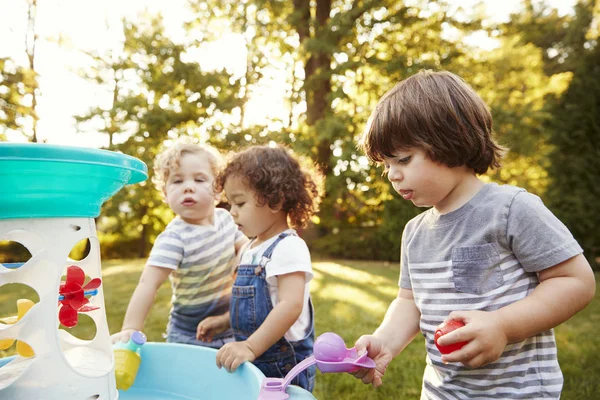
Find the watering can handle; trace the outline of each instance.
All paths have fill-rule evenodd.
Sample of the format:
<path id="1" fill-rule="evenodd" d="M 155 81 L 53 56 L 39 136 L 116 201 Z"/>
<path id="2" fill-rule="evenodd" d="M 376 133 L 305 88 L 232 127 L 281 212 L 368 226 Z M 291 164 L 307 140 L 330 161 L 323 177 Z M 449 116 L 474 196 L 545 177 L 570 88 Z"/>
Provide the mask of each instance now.
<path id="1" fill-rule="evenodd" d="M 305 359 L 301 362 L 296 365 L 285 377 L 282 386 L 282 391 L 285 393 L 286 388 L 291 382 L 300 372 L 318 362 L 317 361 L 314 355 Z"/>

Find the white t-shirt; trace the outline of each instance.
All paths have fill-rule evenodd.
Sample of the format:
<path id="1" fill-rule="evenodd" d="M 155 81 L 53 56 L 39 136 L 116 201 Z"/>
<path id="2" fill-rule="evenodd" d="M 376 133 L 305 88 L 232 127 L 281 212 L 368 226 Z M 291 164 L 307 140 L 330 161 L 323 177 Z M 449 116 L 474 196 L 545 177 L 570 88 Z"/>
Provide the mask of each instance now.
<path id="1" fill-rule="evenodd" d="M 271 300 L 274 307 L 278 302 L 278 275 L 281 275 L 296 272 L 305 272 L 304 306 L 298 319 L 286 333 L 284 336 L 288 341 L 297 341 L 303 339 L 310 324 L 310 310 L 309 303 L 310 289 L 309 285 L 313 275 L 309 249 L 303 239 L 294 235 L 290 235 L 283 239 L 278 243 L 273 251 L 270 261 L 265 265 L 266 279 L 268 284 Z M 277 235 L 254 248 L 246 247 L 241 257 L 241 264 L 259 264 L 263 254 L 272 243 L 277 239 L 279 235 Z M 289 229 L 284 233 L 295 233 L 295 230 Z"/>

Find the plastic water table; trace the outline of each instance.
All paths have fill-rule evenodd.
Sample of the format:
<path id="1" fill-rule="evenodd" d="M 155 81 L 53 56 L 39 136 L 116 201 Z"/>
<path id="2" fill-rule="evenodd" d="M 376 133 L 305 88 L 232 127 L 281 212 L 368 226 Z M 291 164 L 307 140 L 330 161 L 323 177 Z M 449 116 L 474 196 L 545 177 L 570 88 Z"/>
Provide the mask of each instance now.
<path id="1" fill-rule="evenodd" d="M 116 389 L 113 352 L 107 324 L 103 288 L 99 283 L 101 276 L 100 252 L 94 218 L 99 216 L 101 205 L 125 185 L 141 182 L 147 178 L 147 166 L 138 159 L 115 152 L 53 145 L 0 143 L 0 241 L 20 242 L 31 254 L 31 258 L 23 263 L 0 264 L 0 294 L 4 284 L 19 283 L 31 287 L 39 296 L 39 302 L 19 308 L 19 315 L 9 324 L 0 322 L 0 342 L 17 342 L 18 355 L 0 359 L 0 399 L 23 400 L 127 400 L 256 399 L 265 376 L 251 364 L 246 364 L 232 374 L 215 366 L 215 351 L 195 346 L 158 343 L 149 343 L 144 346 L 141 365 L 134 385 L 126 392 L 120 393 Z M 84 290 L 81 270 L 94 291 L 86 291 L 86 312 L 96 325 L 96 336 L 90 340 L 82 340 L 59 328 L 64 300 L 72 294 L 64 290 L 64 275 L 78 282 L 76 289 Z M 87 238 L 90 244 L 89 254 L 81 261 L 69 260 L 68 256 L 74 245 Z M 311 394 L 297 387 L 289 387 L 290 400 L 315 399 Z M 79 303 L 69 315 L 73 321 L 81 311 Z"/>
<path id="2" fill-rule="evenodd" d="M 129 390 L 120 392 L 119 400 L 219 400 L 225 399 L 246 400 L 258 400 L 261 384 L 265 378 L 261 371 L 250 363 L 243 363 L 233 374 L 216 367 L 216 350 L 204 347 L 179 344 L 157 343 L 147 343 L 142 348 L 141 356 L 142 360 L 135 383 Z M 287 391 L 290 400 L 315 400 L 313 395 L 297 386 L 288 386 Z"/>

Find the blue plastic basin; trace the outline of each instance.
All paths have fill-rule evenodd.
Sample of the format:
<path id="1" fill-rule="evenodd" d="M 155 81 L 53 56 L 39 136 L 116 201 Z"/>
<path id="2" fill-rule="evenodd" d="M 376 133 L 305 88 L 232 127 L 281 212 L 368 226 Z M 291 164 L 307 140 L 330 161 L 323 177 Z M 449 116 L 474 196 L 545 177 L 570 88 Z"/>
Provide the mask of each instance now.
<path id="1" fill-rule="evenodd" d="M 147 343 L 142 348 L 142 361 L 134 384 L 128 391 L 120 391 L 119 400 L 257 400 L 264 374 L 251 363 L 245 363 L 232 374 L 223 369 L 218 369 L 216 365 L 216 350 L 199 346 L 165 343 Z M 290 395 L 289 400 L 315 400 L 314 395 L 296 386 L 289 386 L 286 392 Z"/>

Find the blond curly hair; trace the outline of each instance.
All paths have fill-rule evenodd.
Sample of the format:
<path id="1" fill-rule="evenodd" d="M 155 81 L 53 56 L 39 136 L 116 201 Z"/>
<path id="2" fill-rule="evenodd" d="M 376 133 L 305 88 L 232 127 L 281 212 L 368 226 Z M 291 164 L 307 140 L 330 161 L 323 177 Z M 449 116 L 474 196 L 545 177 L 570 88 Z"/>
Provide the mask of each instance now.
<path id="1" fill-rule="evenodd" d="M 164 193 L 169 174 L 172 169 L 179 167 L 181 158 L 187 154 L 192 154 L 202 156 L 206 156 L 210 164 L 214 177 L 218 176 L 224 163 L 223 157 L 217 149 L 207 144 L 199 144 L 181 140 L 176 142 L 158 154 L 153 166 L 154 174 L 152 180 L 156 188 L 160 191 Z"/>

